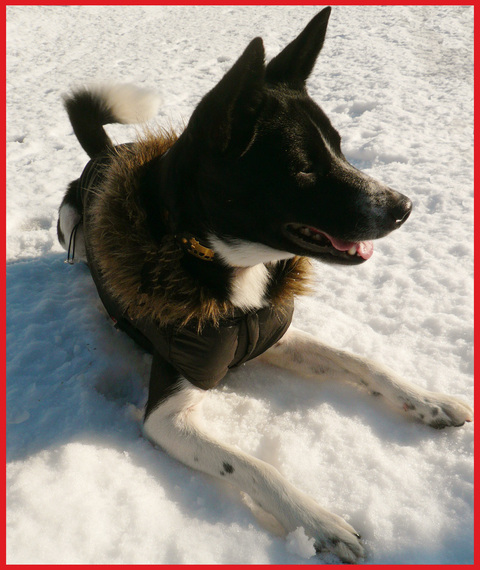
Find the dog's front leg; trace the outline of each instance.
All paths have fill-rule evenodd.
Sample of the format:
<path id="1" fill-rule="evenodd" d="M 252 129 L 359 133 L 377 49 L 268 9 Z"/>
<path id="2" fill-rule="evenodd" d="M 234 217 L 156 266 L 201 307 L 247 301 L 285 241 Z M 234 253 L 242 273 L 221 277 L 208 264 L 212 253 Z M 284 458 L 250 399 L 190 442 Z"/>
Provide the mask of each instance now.
<path id="1" fill-rule="evenodd" d="M 201 412 L 201 405 L 206 393 L 179 376 L 167 391 L 157 392 L 158 404 L 153 403 L 151 394 L 147 407 L 144 429 L 146 437 L 161 447 L 171 455 L 185 464 L 218 478 L 227 480 L 249 495 L 257 504 L 277 518 L 288 533 L 302 526 L 307 535 L 314 538 L 317 550 L 329 550 L 338 556 L 342 561 L 351 563 L 363 556 L 363 548 L 359 541 L 359 536 L 353 528 L 340 517 L 322 508 L 310 497 L 289 484 L 274 467 L 239 450 L 222 443 L 211 436 L 203 423 Z"/>
<path id="2" fill-rule="evenodd" d="M 355 380 L 366 387 L 375 395 L 382 395 L 396 408 L 417 418 L 424 423 L 438 429 L 450 426 L 461 426 L 467 421 L 472 421 L 473 412 L 469 405 L 454 397 L 425 390 L 401 379 L 391 370 L 375 361 L 328 346 L 309 333 L 290 327 L 282 339 L 262 355 L 262 359 L 272 364 L 309 376 L 321 375 L 324 367 L 333 365 L 350 373 Z"/>

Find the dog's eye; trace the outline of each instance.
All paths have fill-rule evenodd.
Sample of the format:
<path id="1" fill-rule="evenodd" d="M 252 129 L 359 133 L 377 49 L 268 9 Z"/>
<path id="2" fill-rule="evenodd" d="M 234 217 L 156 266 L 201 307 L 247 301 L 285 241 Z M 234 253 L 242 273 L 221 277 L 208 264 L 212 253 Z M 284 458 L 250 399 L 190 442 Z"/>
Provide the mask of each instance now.
<path id="1" fill-rule="evenodd" d="M 310 175 L 315 173 L 316 169 L 315 170 L 315 165 L 309 160 L 302 160 L 297 163 L 296 172 L 297 174 Z"/>
<path id="2" fill-rule="evenodd" d="M 306 165 L 300 169 L 298 173 L 301 174 L 306 174 L 306 175 L 310 174 L 314 174 L 314 169 L 313 165 Z"/>
<path id="3" fill-rule="evenodd" d="M 316 180 L 316 174 L 312 167 L 312 170 L 308 170 L 304 169 L 298 172 L 297 171 L 296 177 L 297 181 L 302 185 L 313 184 Z"/>

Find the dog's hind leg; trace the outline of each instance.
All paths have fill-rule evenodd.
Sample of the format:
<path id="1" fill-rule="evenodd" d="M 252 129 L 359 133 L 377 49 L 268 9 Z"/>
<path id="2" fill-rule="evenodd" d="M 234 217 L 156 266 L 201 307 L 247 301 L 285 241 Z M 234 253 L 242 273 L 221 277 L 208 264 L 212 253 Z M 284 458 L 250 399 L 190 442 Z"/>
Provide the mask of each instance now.
<path id="1" fill-rule="evenodd" d="M 388 368 L 372 360 L 337 349 L 325 344 L 309 333 L 291 327 L 282 339 L 262 355 L 262 360 L 308 376 L 321 375 L 322 367 L 332 365 L 350 373 L 349 377 L 370 390 L 372 394 L 384 396 L 394 407 L 437 429 L 452 426 L 457 427 L 472 420 L 473 412 L 469 405 L 454 397 L 428 391 L 403 380 Z"/>
<path id="2" fill-rule="evenodd" d="M 307 535 L 314 538 L 317 550 L 329 550 L 345 562 L 356 562 L 363 554 L 363 548 L 359 541 L 359 536 L 351 526 L 338 516 L 322 508 L 310 497 L 289 484 L 274 467 L 239 450 L 220 442 L 209 434 L 201 414 L 201 407 L 206 391 L 196 387 L 176 373 L 174 369 L 159 357 L 154 355 L 149 397 L 145 413 L 144 432 L 146 437 L 184 464 L 218 478 L 226 480 L 249 495 L 257 504 L 270 513 L 281 523 L 288 533 L 302 526 Z"/>
<path id="3" fill-rule="evenodd" d="M 70 184 L 59 208 L 57 227 L 57 234 L 59 242 L 69 254 L 68 262 L 72 263 L 79 260 L 86 261 L 86 252 L 83 231 L 82 215 L 83 209 L 83 205 L 79 197 L 80 193 L 78 188 L 79 180 L 75 180 Z"/>

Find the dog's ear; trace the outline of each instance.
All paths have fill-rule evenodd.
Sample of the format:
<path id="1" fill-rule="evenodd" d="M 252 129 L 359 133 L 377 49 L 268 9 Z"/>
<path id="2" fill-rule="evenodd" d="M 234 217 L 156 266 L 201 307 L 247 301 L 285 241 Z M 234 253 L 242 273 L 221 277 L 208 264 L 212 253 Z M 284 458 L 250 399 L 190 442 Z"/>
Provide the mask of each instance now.
<path id="1" fill-rule="evenodd" d="M 205 95 L 193 113 L 188 125 L 188 129 L 192 137 L 211 148 L 231 156 L 239 156 L 247 149 L 255 134 L 255 126 L 259 110 L 263 97 L 265 67 L 264 63 L 265 55 L 262 39 L 258 37 L 251 41 L 243 53 L 233 66 L 213 89 Z"/>
<path id="2" fill-rule="evenodd" d="M 295 89 L 300 89 L 304 87 L 305 83 L 313 68 L 318 55 L 322 49 L 326 33 L 331 7 L 327 7 L 314 17 L 296 39 L 289 44 L 274 58 L 269 63 L 266 68 L 266 81 L 273 84 L 278 83 L 284 83 Z"/>

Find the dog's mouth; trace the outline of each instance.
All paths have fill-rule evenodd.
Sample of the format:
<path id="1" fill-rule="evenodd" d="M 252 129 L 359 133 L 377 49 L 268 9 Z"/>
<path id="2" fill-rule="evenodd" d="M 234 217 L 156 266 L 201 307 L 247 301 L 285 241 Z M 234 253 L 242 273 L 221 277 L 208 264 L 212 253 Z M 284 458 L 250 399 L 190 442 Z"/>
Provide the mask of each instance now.
<path id="1" fill-rule="evenodd" d="M 349 242 L 335 238 L 326 233 L 312 226 L 293 223 L 288 223 L 283 227 L 283 231 L 286 237 L 295 244 L 306 250 L 305 255 L 309 255 L 313 257 L 325 258 L 335 262 L 355 264 L 362 263 L 370 258 L 373 254 L 373 244 L 371 241 Z"/>

